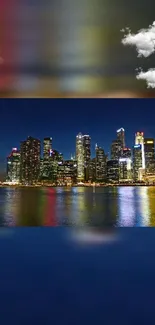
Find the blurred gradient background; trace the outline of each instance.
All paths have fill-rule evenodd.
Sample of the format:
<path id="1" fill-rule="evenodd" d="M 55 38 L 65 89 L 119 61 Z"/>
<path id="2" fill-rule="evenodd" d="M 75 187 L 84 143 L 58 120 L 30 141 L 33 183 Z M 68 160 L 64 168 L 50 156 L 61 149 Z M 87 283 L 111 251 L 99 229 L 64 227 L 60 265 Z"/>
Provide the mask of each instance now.
<path id="1" fill-rule="evenodd" d="M 154 0 L 131 0 L 129 1 L 123 0 L 30 0 L 1 0 L 0 5 L 0 97 L 102 97 L 154 97 L 155 92 L 146 88 L 145 82 L 136 80 L 136 75 L 135 71 L 136 67 L 143 66 L 144 69 L 155 67 L 153 63 L 153 57 L 146 59 L 137 59 L 137 54 L 135 48 L 124 47 L 121 43 L 122 34 L 120 30 L 125 27 L 130 27 L 133 33 L 142 28 L 147 28 L 155 19 L 155 4 Z"/>

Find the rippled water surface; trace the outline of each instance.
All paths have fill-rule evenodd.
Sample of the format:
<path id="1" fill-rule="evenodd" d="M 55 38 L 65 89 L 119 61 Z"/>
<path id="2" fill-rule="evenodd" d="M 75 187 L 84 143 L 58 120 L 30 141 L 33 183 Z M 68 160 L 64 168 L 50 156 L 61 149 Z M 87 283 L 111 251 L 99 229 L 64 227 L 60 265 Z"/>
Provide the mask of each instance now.
<path id="1" fill-rule="evenodd" d="M 82 225 L 99 226 L 142 227 L 155 225 L 155 187 L 115 187 L 111 188 L 84 188 L 49 188 L 45 189 L 41 188 L 24 188 L 20 189 L 6 188 L 0 188 L 0 226 L 84 226 Z"/>

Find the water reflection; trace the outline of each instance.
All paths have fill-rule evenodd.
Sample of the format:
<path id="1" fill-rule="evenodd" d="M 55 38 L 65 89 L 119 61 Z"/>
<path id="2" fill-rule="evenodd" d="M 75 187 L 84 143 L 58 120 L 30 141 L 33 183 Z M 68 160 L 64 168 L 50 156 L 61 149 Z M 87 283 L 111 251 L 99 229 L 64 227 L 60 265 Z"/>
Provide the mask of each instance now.
<path id="1" fill-rule="evenodd" d="M 82 225 L 94 227 L 103 227 L 112 226 L 116 223 L 117 209 L 117 193 L 113 187 L 111 190 L 111 194 L 109 197 L 109 190 L 96 188 L 98 189 L 95 190 L 91 188 L 84 189 L 86 188 L 78 188 L 74 190 L 74 195 L 72 201 L 72 205 L 73 211 L 72 215 L 76 216 L 76 225 Z M 80 217 L 79 215 L 80 212 Z"/>
<path id="2" fill-rule="evenodd" d="M 136 224 L 137 226 L 148 227 L 150 223 L 149 219 L 150 217 L 150 213 L 149 196 L 148 194 L 149 188 L 145 187 L 141 187 L 137 189 L 138 205 L 137 222 Z"/>
<path id="3" fill-rule="evenodd" d="M 57 225 L 56 210 L 56 193 L 55 189 L 50 188 L 46 191 L 44 192 L 44 196 L 46 196 L 46 201 L 45 216 L 44 225 L 47 226 L 53 226 L 53 227 Z"/>
<path id="4" fill-rule="evenodd" d="M 19 209 L 18 214 L 17 221 L 17 225 L 20 226 L 41 226 L 42 224 L 42 217 L 40 214 L 40 192 L 38 189 L 32 188 L 26 188 L 22 189 L 21 189 Z"/>
<path id="5" fill-rule="evenodd" d="M 155 227 L 155 188 L 153 187 L 149 187 L 148 190 L 148 197 L 150 209 L 150 213 L 149 220 L 150 226 Z"/>
<path id="6" fill-rule="evenodd" d="M 73 188 L 72 191 L 71 210 L 72 225 L 80 226 L 87 225 L 87 224 L 89 221 L 89 204 L 87 205 L 85 193 L 85 189 L 83 188 Z"/>
<path id="7" fill-rule="evenodd" d="M 5 188 L 1 197 L 0 195 L 1 201 L 0 199 L 1 213 L 1 218 L 0 218 L 3 224 L 3 226 L 9 226 L 9 227 L 17 225 L 16 224 L 16 218 L 18 213 L 18 209 L 20 200 L 20 191 L 15 189 L 11 189 Z"/>
<path id="8" fill-rule="evenodd" d="M 71 201 L 72 195 L 71 193 L 72 189 L 68 188 L 57 188 L 56 191 L 56 201 L 57 217 L 57 221 L 59 225 L 69 226 L 71 223 Z"/>
<path id="9" fill-rule="evenodd" d="M 0 188 L 0 226 L 72 226 L 97 228 L 101 229 L 109 227 L 138 227 L 155 226 L 155 187 L 112 187 L 110 188 L 96 188 L 95 190 L 92 188 L 50 188 L 46 189 L 34 188 L 15 189 L 7 188 Z"/>
<path id="10" fill-rule="evenodd" d="M 119 187 L 118 190 L 118 207 L 119 211 L 118 226 L 123 227 L 133 227 L 135 223 L 136 210 L 135 203 L 135 187 Z"/>

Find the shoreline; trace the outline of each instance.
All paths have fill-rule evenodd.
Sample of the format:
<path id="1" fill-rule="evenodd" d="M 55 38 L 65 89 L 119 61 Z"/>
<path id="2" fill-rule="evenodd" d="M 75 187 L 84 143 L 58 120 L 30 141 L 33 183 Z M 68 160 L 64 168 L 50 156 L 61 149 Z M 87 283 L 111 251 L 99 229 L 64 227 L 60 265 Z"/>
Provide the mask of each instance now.
<path id="1" fill-rule="evenodd" d="M 16 188 L 14 189 L 21 188 L 99 188 L 116 187 L 155 187 L 155 184 L 115 184 L 97 185 L 74 185 L 70 186 L 64 185 L 65 186 L 53 185 L 26 185 L 28 186 L 22 185 L 6 185 L 0 184 L 0 188 Z"/>

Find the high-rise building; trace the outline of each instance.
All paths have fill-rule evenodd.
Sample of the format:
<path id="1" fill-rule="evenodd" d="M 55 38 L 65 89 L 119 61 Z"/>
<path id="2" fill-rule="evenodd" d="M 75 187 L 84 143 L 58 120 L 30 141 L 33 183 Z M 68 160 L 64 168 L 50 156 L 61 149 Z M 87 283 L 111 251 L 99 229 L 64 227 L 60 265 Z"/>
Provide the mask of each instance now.
<path id="1" fill-rule="evenodd" d="M 109 183 L 117 183 L 119 180 L 119 161 L 117 160 L 109 160 L 107 163 L 107 179 Z"/>
<path id="2" fill-rule="evenodd" d="M 43 180 L 44 164 L 44 161 L 42 157 L 40 160 L 40 168 L 39 179 L 40 181 Z"/>
<path id="3" fill-rule="evenodd" d="M 107 156 L 105 154 L 104 149 L 96 145 L 96 181 L 102 182 L 106 181 L 107 172 L 106 168 L 107 170 Z"/>
<path id="4" fill-rule="evenodd" d="M 51 182 L 56 184 L 58 180 L 58 177 L 63 179 L 63 157 L 62 153 L 61 153 L 56 150 L 51 150 L 50 153 L 50 170 L 48 180 Z M 61 177 L 60 175 L 61 173 Z"/>
<path id="5" fill-rule="evenodd" d="M 117 130 L 117 139 L 120 143 L 121 145 L 121 149 L 122 151 L 125 147 L 125 132 L 124 128 L 121 128 Z"/>
<path id="6" fill-rule="evenodd" d="M 83 142 L 83 137 L 81 133 L 79 133 L 76 137 L 76 153 L 77 169 L 77 181 L 79 182 L 83 182 L 85 178 L 85 171 L 84 167 L 85 161 L 85 154 Z"/>
<path id="7" fill-rule="evenodd" d="M 89 135 L 83 135 L 83 140 L 84 156 L 84 180 L 87 181 L 89 180 L 89 169 L 91 157 L 91 139 Z"/>
<path id="8" fill-rule="evenodd" d="M 21 182 L 26 185 L 32 185 L 36 183 L 37 183 L 40 173 L 40 161 L 41 149 L 41 145 L 40 140 L 36 139 L 32 137 L 28 137 L 26 141 L 21 142 L 21 151 L 20 149 L 21 155 Z"/>
<path id="9" fill-rule="evenodd" d="M 18 184 L 20 181 L 20 153 L 17 148 L 13 148 L 11 153 L 7 158 L 7 182 Z"/>
<path id="10" fill-rule="evenodd" d="M 138 144 L 134 146 L 133 151 L 133 177 L 134 181 L 140 181 L 140 170 L 143 169 L 143 162 L 142 149 L 142 145 L 140 144 Z"/>
<path id="11" fill-rule="evenodd" d="M 122 182 L 127 182 L 132 181 L 132 162 L 131 158 L 120 158 L 119 161 L 119 181 Z"/>
<path id="12" fill-rule="evenodd" d="M 121 158 L 122 151 L 121 144 L 120 140 L 116 139 L 118 140 L 114 140 L 112 143 L 111 148 L 111 160 L 119 160 L 120 156 Z"/>
<path id="13" fill-rule="evenodd" d="M 96 158 L 92 158 L 90 162 L 89 171 L 89 177 L 90 181 L 95 182 L 96 180 Z"/>
<path id="14" fill-rule="evenodd" d="M 64 184 L 74 184 L 76 182 L 77 174 L 77 164 L 75 160 L 67 160 L 63 162 L 64 170 L 63 180 Z"/>
<path id="15" fill-rule="evenodd" d="M 43 157 L 44 159 L 48 159 L 48 158 L 50 155 L 50 151 L 52 148 L 52 138 L 50 137 L 46 137 L 48 138 L 44 138 L 43 145 Z"/>
<path id="16" fill-rule="evenodd" d="M 145 159 L 145 163 L 146 173 L 154 173 L 155 171 L 155 146 L 154 139 L 150 138 L 145 138 L 144 141 L 144 145 Z"/>
<path id="17" fill-rule="evenodd" d="M 122 153 L 122 157 L 120 158 L 132 158 L 132 153 L 130 148 L 124 148 Z"/>
<path id="18" fill-rule="evenodd" d="M 50 137 L 46 138 L 44 138 L 43 145 L 43 174 L 43 178 L 48 179 L 50 171 L 50 156 L 52 149 L 52 138 Z"/>
<path id="19" fill-rule="evenodd" d="M 142 155 L 142 168 L 145 169 L 145 159 L 144 144 L 144 133 L 142 132 L 137 132 L 135 135 L 135 145 L 141 145 Z"/>

